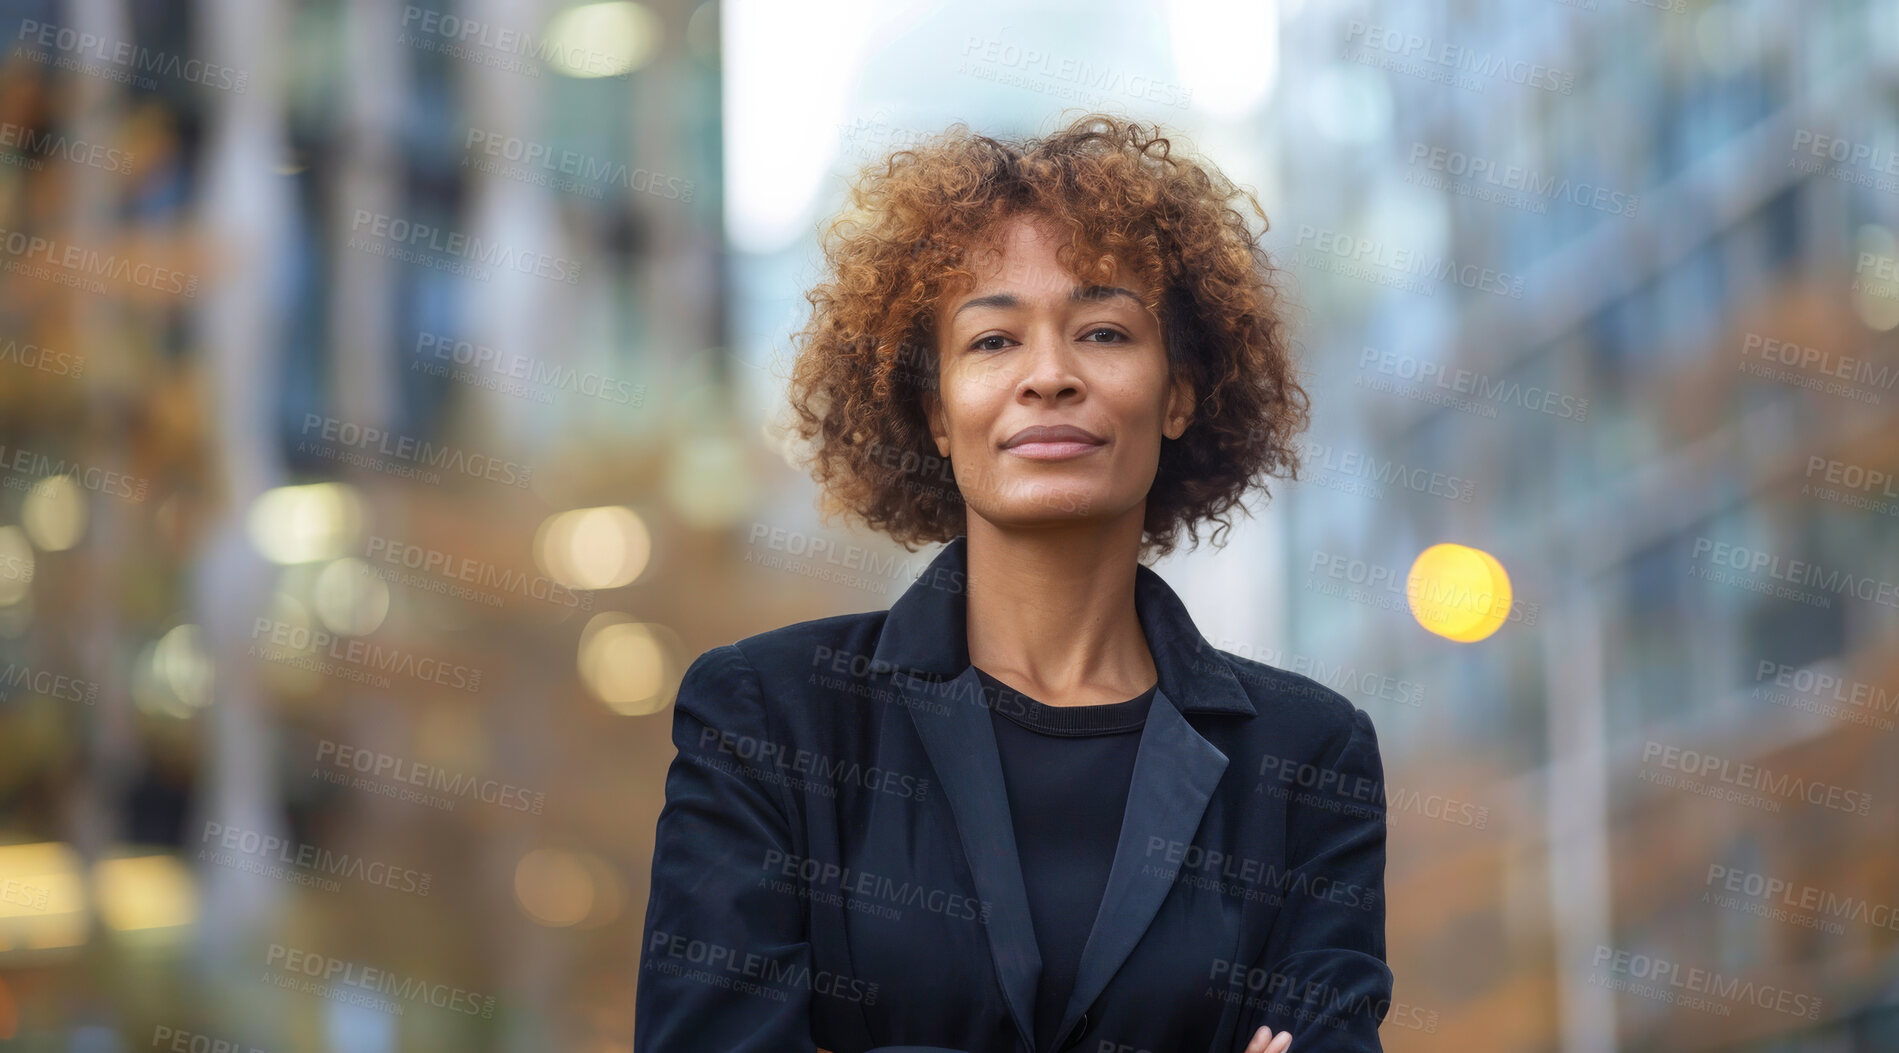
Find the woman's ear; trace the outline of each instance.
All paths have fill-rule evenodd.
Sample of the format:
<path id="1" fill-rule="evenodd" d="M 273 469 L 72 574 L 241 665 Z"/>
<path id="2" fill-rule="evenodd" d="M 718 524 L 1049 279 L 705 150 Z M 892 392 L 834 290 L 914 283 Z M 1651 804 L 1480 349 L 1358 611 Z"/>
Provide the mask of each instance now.
<path id="1" fill-rule="evenodd" d="M 1192 380 L 1185 371 L 1175 373 L 1171 383 L 1163 421 L 1163 434 L 1169 439 L 1179 439 L 1192 421 L 1195 405 L 1195 395 Z"/>
<path id="2" fill-rule="evenodd" d="M 936 391 L 926 389 L 922 394 L 922 401 L 925 414 L 929 424 L 930 432 L 940 456 L 948 461 L 950 454 L 950 443 L 945 415 Z"/>

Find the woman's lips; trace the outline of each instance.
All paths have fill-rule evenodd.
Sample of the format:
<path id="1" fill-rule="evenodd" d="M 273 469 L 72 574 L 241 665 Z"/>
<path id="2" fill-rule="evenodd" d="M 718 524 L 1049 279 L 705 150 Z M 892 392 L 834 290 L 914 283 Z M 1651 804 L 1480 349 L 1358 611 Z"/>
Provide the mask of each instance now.
<path id="1" fill-rule="evenodd" d="M 1034 460 L 1063 460 L 1078 457 L 1103 448 L 1106 444 L 1067 440 L 1043 440 L 1023 442 L 1006 448 L 1006 452 Z"/>
<path id="2" fill-rule="evenodd" d="M 1025 427 L 1010 437 L 1003 445 L 1004 450 L 1032 460 L 1064 460 L 1082 456 L 1107 444 L 1102 437 L 1074 424 L 1045 425 Z"/>

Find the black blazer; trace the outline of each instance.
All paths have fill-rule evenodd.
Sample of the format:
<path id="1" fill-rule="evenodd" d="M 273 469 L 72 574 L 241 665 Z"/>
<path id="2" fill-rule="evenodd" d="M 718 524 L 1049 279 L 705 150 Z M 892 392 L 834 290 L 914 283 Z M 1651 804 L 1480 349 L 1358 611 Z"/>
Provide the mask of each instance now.
<path id="1" fill-rule="evenodd" d="M 890 609 L 802 622 L 706 651 L 684 673 L 673 716 L 675 746 L 657 831 L 636 1001 L 634 1053 L 945 1051 L 1030 1053 L 1040 957 L 1031 926 L 991 717 L 966 649 L 966 538 L 952 540 Z M 1160 681 L 1142 734 L 1113 866 L 1059 1034 L 1062 1047 L 1105 1053 L 1241 1051 L 1258 1025 L 1293 1031 L 1294 1053 L 1381 1050 L 1377 1029 L 1389 1009 L 1393 976 L 1384 959 L 1385 788 L 1374 726 L 1365 712 L 1312 679 L 1211 648 L 1162 578 L 1138 566 L 1136 607 Z"/>

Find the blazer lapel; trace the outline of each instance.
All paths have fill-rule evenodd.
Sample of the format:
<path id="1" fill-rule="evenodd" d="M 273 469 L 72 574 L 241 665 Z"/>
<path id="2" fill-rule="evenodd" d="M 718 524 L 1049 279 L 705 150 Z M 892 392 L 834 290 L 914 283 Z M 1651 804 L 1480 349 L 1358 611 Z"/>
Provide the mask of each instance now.
<path id="1" fill-rule="evenodd" d="M 908 709 L 949 802 L 979 897 L 990 905 L 987 932 L 994 962 L 1013 1017 L 1026 1041 L 1034 1042 L 1033 1009 L 1042 965 L 1033 930 L 994 731 L 974 666 L 966 666 L 961 675 L 923 692 L 909 675 L 894 678 L 909 700 Z"/>
<path id="2" fill-rule="evenodd" d="M 1140 940 L 1174 885 L 1175 870 L 1154 862 L 1148 847 L 1150 837 L 1185 845 L 1193 840 L 1212 794 L 1229 763 L 1228 757 L 1191 726 L 1163 689 L 1155 692 L 1138 747 L 1124 816 L 1107 885 L 1080 961 L 1074 989 L 1056 1034 L 1065 1036 L 1084 1010 L 1094 1002 Z"/>

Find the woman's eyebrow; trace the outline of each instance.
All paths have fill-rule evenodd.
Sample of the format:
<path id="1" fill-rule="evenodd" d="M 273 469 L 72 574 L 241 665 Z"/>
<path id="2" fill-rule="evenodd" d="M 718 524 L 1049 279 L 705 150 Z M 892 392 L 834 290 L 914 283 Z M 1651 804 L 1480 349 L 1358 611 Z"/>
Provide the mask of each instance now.
<path id="1" fill-rule="evenodd" d="M 1101 285 L 1078 286 L 1071 290 L 1069 299 L 1072 303 L 1104 299 L 1116 296 L 1125 296 L 1144 308 L 1146 303 L 1135 293 L 1125 288 Z M 952 313 L 952 319 L 966 309 L 989 307 L 1007 309 L 1021 307 L 1021 300 L 1013 294 L 1004 292 L 975 297 L 965 302 Z"/>
<path id="2" fill-rule="evenodd" d="M 952 313 L 952 318 L 966 310 L 973 308 L 986 308 L 990 307 L 1008 309 L 1020 306 L 1020 300 L 1012 294 L 1006 293 L 997 293 L 970 299 L 961 305 Z"/>
<path id="3" fill-rule="evenodd" d="M 1085 287 L 1079 287 L 1071 292 L 1070 301 L 1083 301 L 1104 299 L 1116 296 L 1124 296 L 1134 301 L 1136 305 L 1145 308 L 1145 303 L 1139 295 L 1126 288 L 1101 285 L 1092 285 Z"/>

